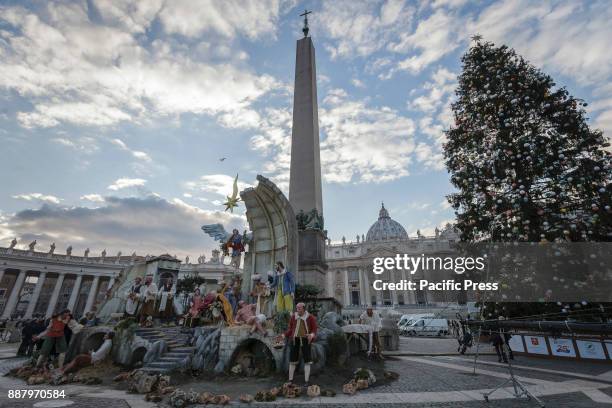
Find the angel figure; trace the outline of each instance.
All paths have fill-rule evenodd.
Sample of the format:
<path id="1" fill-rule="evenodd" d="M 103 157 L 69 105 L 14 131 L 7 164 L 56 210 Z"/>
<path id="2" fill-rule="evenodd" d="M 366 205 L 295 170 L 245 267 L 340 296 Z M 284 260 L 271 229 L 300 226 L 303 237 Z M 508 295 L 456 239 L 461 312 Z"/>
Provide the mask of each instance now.
<path id="1" fill-rule="evenodd" d="M 241 235 L 237 229 L 233 229 L 231 236 L 220 223 L 215 224 L 205 225 L 201 227 L 203 231 L 213 238 L 215 240 L 221 242 L 221 246 L 224 255 L 231 256 L 231 264 L 236 269 L 240 268 L 241 254 L 245 251 L 244 242 L 250 242 L 252 238 L 252 234 L 247 234 Z"/>

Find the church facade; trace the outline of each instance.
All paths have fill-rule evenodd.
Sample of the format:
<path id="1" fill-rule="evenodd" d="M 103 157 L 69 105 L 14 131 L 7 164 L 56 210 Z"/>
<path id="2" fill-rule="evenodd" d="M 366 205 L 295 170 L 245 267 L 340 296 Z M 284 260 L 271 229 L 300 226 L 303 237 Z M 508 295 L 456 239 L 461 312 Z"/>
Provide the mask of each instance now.
<path id="1" fill-rule="evenodd" d="M 404 291 L 374 290 L 372 283 L 379 279 L 385 282 L 397 282 L 411 278 L 404 270 L 392 270 L 374 275 L 373 270 L 373 259 L 379 257 L 393 257 L 397 254 L 408 254 L 414 256 L 443 256 L 452 253 L 454 244 L 459 241 L 459 236 L 449 223 L 443 230 L 436 229 L 435 236 L 423 236 L 419 232 L 415 238 L 409 237 L 403 226 L 391 218 L 383 203 L 377 220 L 372 225 L 365 236 L 357 236 L 355 241 L 347 242 L 344 237 L 339 244 L 326 244 L 327 280 L 327 295 L 335 298 L 347 309 L 359 309 L 371 305 L 377 308 L 394 308 L 399 309 L 406 307 L 438 306 L 457 302 L 457 298 L 451 297 L 445 292 L 435 294 L 424 291 Z"/>

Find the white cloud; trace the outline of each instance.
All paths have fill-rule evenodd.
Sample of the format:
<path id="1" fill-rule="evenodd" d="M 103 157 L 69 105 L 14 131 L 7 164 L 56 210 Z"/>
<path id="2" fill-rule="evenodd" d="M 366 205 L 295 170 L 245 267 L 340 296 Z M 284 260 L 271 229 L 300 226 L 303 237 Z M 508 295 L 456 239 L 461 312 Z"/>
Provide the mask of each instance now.
<path id="1" fill-rule="evenodd" d="M 437 8 L 445 7 L 452 8 L 457 8 L 467 3 L 467 0 L 434 0 L 432 4 L 432 8 L 436 9 Z"/>
<path id="2" fill-rule="evenodd" d="M 197 37 L 203 34 L 214 34 L 229 38 L 233 38 L 239 35 L 252 39 L 270 36 L 275 37 L 279 14 L 281 1 L 275 0 L 225 0 L 221 1 L 207 0 L 196 1 L 190 0 L 172 0 L 167 2 L 159 14 L 159 18 L 166 32 L 181 34 L 188 37 Z"/>
<path id="3" fill-rule="evenodd" d="M 598 129 L 601 129 L 608 138 L 612 138 L 612 107 L 609 109 L 604 111 L 598 115 L 593 126 Z"/>
<path id="4" fill-rule="evenodd" d="M 415 151 L 417 160 L 422 163 L 427 167 L 436 170 L 442 170 L 445 168 L 445 164 L 443 154 L 438 150 L 432 147 L 431 145 L 421 142 L 416 146 Z"/>
<path id="5" fill-rule="evenodd" d="M 0 87 L 14 91 L 29 101 L 34 108 L 17 113 L 17 118 L 24 127 L 51 127 L 66 123 L 91 126 L 110 126 L 122 121 L 141 123 L 160 117 L 189 113 L 215 115 L 247 106 L 277 85 L 271 76 L 253 74 L 249 67 L 236 62 L 233 57 L 242 52 L 234 50 L 227 58 L 206 59 L 180 41 L 162 35 L 148 44 L 142 34 L 158 16 L 172 34 L 177 30 L 169 16 L 178 9 L 179 16 L 191 8 L 193 17 L 203 11 L 233 11 L 214 19 L 218 25 L 201 22 L 198 30 L 220 34 L 269 35 L 278 14 L 278 4 L 251 3 L 239 8 L 236 3 L 217 2 L 213 5 L 198 5 L 193 2 L 169 2 L 162 8 L 152 3 L 150 7 L 130 2 L 96 2 L 97 8 L 102 18 L 100 23 L 90 21 L 85 1 L 72 3 L 54 2 L 40 3 L 36 12 L 17 6 L 0 7 L 0 20 L 9 30 L 1 30 L 0 53 Z M 262 16 L 267 14 L 273 16 L 267 19 Z M 183 22 L 184 27 L 194 27 Z M 237 59 L 244 60 L 244 54 Z"/>
<path id="6" fill-rule="evenodd" d="M 109 190 L 118 191 L 118 190 L 133 187 L 140 187 L 145 186 L 146 180 L 138 178 L 119 178 L 112 184 L 107 187 Z"/>
<path id="7" fill-rule="evenodd" d="M 439 205 L 441 209 L 446 210 L 451 208 L 451 206 L 447 199 L 445 199 L 441 201 Z"/>
<path id="8" fill-rule="evenodd" d="M 16 235 L 14 231 L 9 227 L 8 222 L 11 216 L 4 214 L 0 210 L 0 242 L 12 240 Z M 6 245 L 8 248 L 9 244 L 7 241 Z"/>
<path id="9" fill-rule="evenodd" d="M 80 200 L 82 200 L 94 202 L 104 202 L 104 198 L 99 194 L 87 194 L 80 197 Z"/>
<path id="10" fill-rule="evenodd" d="M 18 199 L 28 201 L 36 201 L 49 203 L 56 204 L 60 203 L 61 199 L 55 196 L 51 195 L 46 195 L 39 193 L 31 193 L 27 194 L 23 194 L 11 196 L 15 199 Z"/>
<path id="11" fill-rule="evenodd" d="M 454 219 L 446 219 L 439 222 L 434 226 L 430 226 L 435 223 L 430 220 L 424 220 L 420 223 L 421 227 L 419 229 L 422 235 L 427 236 L 431 236 L 431 237 L 435 236 L 435 229 L 443 230 L 448 223 L 453 224 L 457 221 Z M 414 235 L 416 236 L 416 229 Z M 412 236 L 414 234 L 409 234 Z"/>
<path id="12" fill-rule="evenodd" d="M 460 21 L 455 15 L 441 9 L 436 11 L 425 19 L 420 20 L 414 32 L 412 33 L 402 33 L 398 42 L 391 43 L 388 48 L 392 51 L 398 53 L 409 53 L 410 56 L 398 62 L 394 70 L 406 70 L 412 73 L 417 73 L 421 71 L 430 64 L 437 61 L 445 55 L 454 50 L 460 45 L 461 38 L 457 38 L 457 31 L 460 26 Z"/>
<path id="13" fill-rule="evenodd" d="M 51 138 L 52 142 L 65 146 L 77 151 L 87 154 L 92 154 L 98 151 L 99 147 L 97 144 L 95 139 L 90 137 L 81 137 L 75 138 L 61 137 Z"/>
<path id="14" fill-rule="evenodd" d="M 353 78 L 351 81 L 351 82 L 355 87 L 360 88 L 366 88 L 366 84 L 364 82 L 357 78 Z"/>
<path id="15" fill-rule="evenodd" d="M 408 102 L 408 107 L 425 115 L 418 120 L 418 129 L 421 134 L 426 136 L 432 143 L 421 142 L 417 147 L 416 158 L 428 168 L 441 171 L 444 167 L 442 151 L 442 146 L 446 139 L 444 132 L 451 126 L 453 119 L 451 104 L 455 97 L 454 92 L 457 85 L 456 80 L 456 74 L 445 68 L 439 68 L 431 74 L 431 81 L 427 81 L 423 86 L 423 94 Z"/>
<path id="16" fill-rule="evenodd" d="M 410 202 L 407 206 L 408 209 L 413 210 L 423 210 L 427 209 L 431 207 L 431 205 L 430 203 L 420 202 Z"/>
<path id="17" fill-rule="evenodd" d="M 436 0 L 432 2 L 422 2 L 414 11 L 405 5 L 395 19 L 388 20 L 380 19 L 378 12 L 381 2 L 326 3 L 323 9 L 325 13 L 322 23 L 332 44 L 327 47 L 334 57 L 351 58 L 357 56 L 375 58 L 367 63 L 367 71 L 371 73 L 380 72 L 379 79 L 389 79 L 395 72 L 402 71 L 417 74 L 461 47 L 467 46 L 472 35 L 478 33 L 499 45 L 505 44 L 515 49 L 533 63 L 553 74 L 561 74 L 569 76 L 583 84 L 599 84 L 609 79 L 612 71 L 612 53 L 608 52 L 609 40 L 612 36 L 612 8 L 607 0 L 595 0 L 587 2 L 545 0 L 536 2 L 529 0 L 504 0 L 493 2 L 478 9 L 464 7 L 465 0 Z"/>
<path id="18" fill-rule="evenodd" d="M 287 193 L 289 186 L 289 175 L 290 165 L 291 141 L 292 111 L 288 108 L 266 108 L 262 114 L 262 119 L 255 135 L 250 140 L 251 149 L 260 153 L 265 156 L 267 160 L 263 166 L 264 173 L 283 191 Z"/>
<path id="19" fill-rule="evenodd" d="M 612 71 L 612 55 L 609 51 L 609 40 L 612 36 L 612 10 L 608 1 L 577 2 L 573 1 L 541 1 L 536 3 L 526 0 L 507 0 L 494 3 L 467 25 L 467 33 L 479 32 L 486 39 L 501 44 L 508 44 L 532 62 L 550 71 L 568 75 L 585 84 L 597 83 L 610 78 Z"/>
<path id="20" fill-rule="evenodd" d="M 411 119 L 388 107 L 371 107 L 366 100 L 352 100 L 344 90 L 335 88 L 327 93 L 319 110 L 319 126 L 322 137 L 321 148 L 322 174 L 327 182 L 345 183 L 352 182 L 366 183 L 371 182 L 378 183 L 396 179 L 409 175 L 408 168 L 414 148 L 413 136 L 415 127 Z M 284 191 L 288 191 L 291 144 L 291 111 L 287 109 L 268 109 L 262 115 L 258 134 L 251 138 L 251 147 L 268 158 L 263 171 Z"/>
<path id="21" fill-rule="evenodd" d="M 235 176 L 231 176 L 222 174 L 213 174 L 209 175 L 203 175 L 198 180 L 185 182 L 184 187 L 191 191 L 195 191 L 211 193 L 220 195 L 224 197 L 232 194 Z M 238 182 L 238 189 L 240 191 L 253 186 L 250 184 L 244 182 L 239 179 Z"/>
<path id="22" fill-rule="evenodd" d="M 140 198 L 128 198 L 106 197 L 103 205 L 96 208 L 51 206 L 45 204 L 38 209 L 30 209 L 10 215 L 0 215 L 0 238 L 9 240 L 17 236 L 21 244 L 36 239 L 42 247 L 55 241 L 59 247 L 73 245 L 75 253 L 80 253 L 89 246 L 93 254 L 99 254 L 105 247 L 110 255 L 119 251 L 129 254 L 135 251 L 140 255 L 170 253 L 170 254 L 198 256 L 204 251 L 209 255 L 212 249 L 218 248 L 218 244 L 200 230 L 200 225 L 222 222 L 227 231 L 237 227 L 241 230 L 246 229 L 246 220 L 244 216 L 215 211 L 208 211 L 187 204 L 178 199 L 168 200 L 152 196 Z"/>
<path id="23" fill-rule="evenodd" d="M 411 119 L 386 106 L 376 107 L 369 106 L 366 101 L 349 99 L 343 90 L 332 90 L 324 101 L 325 108 L 320 111 L 320 127 L 325 136 L 321 146 L 321 157 L 325 180 L 329 182 L 384 182 L 397 179 L 408 175 L 408 168 L 414 148 L 413 138 L 415 127 Z"/>
<path id="24" fill-rule="evenodd" d="M 408 106 L 413 109 L 426 113 L 431 113 L 437 111 L 440 107 L 453 93 L 457 85 L 456 80 L 457 75 L 445 68 L 438 68 L 432 75 L 432 81 L 424 84 L 423 88 L 427 93 L 418 97 L 413 100 L 408 102 Z"/>
<path id="25" fill-rule="evenodd" d="M 133 157 L 144 162 L 150 163 L 152 160 L 150 156 L 147 153 L 130 149 L 123 141 L 117 138 L 111 140 L 111 144 L 112 143 L 116 145 L 122 150 L 129 152 Z"/>
<path id="26" fill-rule="evenodd" d="M 343 0 L 331 2 L 323 2 L 323 7 L 315 21 L 313 18 L 313 31 L 320 25 L 326 35 L 331 41 L 326 46 L 332 57 L 351 58 L 361 56 L 368 56 L 384 47 L 389 39 L 396 37 L 398 33 L 411 25 L 413 9 L 406 5 L 404 0 L 371 1 L 367 0 Z"/>

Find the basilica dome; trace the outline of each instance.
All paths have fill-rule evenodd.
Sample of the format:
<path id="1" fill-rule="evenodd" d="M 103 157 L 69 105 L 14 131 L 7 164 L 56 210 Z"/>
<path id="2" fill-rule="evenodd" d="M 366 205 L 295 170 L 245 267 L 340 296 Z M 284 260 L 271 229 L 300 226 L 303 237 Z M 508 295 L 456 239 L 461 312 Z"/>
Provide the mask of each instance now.
<path id="1" fill-rule="evenodd" d="M 393 240 L 408 239 L 408 234 L 402 225 L 390 218 L 388 211 L 385 208 L 383 203 L 379 213 L 379 218 L 369 229 L 366 237 L 366 241 L 388 241 Z"/>

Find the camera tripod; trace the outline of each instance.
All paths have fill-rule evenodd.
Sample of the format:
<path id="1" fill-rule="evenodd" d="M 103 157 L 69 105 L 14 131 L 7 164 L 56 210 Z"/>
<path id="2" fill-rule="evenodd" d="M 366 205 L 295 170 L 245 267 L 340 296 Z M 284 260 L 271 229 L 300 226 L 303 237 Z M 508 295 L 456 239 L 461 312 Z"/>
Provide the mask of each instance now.
<path id="1" fill-rule="evenodd" d="M 543 402 L 529 391 L 514 375 L 511 360 L 507 358 L 508 369 L 511 376 L 501 384 L 487 393 L 483 393 L 484 400 L 489 403 L 489 396 L 498 390 L 506 386 L 509 382 L 512 384 L 514 391 L 514 397 L 519 398 L 525 396 L 528 400 L 533 399 L 538 403 L 540 407 L 544 408 L 545 406 Z M 503 348 L 508 346 L 504 343 L 502 346 L 502 350 L 505 354 Z"/>

